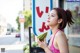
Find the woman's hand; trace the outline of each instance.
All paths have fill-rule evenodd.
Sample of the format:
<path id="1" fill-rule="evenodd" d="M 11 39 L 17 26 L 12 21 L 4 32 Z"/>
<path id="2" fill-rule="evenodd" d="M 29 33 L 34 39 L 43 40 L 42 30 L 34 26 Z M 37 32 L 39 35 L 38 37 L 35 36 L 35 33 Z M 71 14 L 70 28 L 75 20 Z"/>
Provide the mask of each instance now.
<path id="1" fill-rule="evenodd" d="M 37 37 L 37 42 L 39 46 L 40 47 L 44 49 L 45 53 L 52 53 L 50 49 L 49 49 L 45 40 L 44 38 L 44 41 L 40 41 Z"/>
<path id="2" fill-rule="evenodd" d="M 40 41 L 37 37 L 37 41 L 39 46 L 40 47 L 44 49 L 48 46 L 47 45 L 45 39 L 43 40 L 45 41 Z"/>

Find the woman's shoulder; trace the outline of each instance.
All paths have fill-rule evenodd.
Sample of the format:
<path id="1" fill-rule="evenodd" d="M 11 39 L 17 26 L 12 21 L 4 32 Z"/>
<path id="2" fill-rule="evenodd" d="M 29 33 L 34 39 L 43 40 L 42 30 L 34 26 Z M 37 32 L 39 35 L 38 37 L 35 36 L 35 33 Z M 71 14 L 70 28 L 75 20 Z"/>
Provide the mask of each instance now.
<path id="1" fill-rule="evenodd" d="M 67 39 L 67 38 L 64 32 L 60 30 L 56 33 L 56 38 L 59 39 Z"/>

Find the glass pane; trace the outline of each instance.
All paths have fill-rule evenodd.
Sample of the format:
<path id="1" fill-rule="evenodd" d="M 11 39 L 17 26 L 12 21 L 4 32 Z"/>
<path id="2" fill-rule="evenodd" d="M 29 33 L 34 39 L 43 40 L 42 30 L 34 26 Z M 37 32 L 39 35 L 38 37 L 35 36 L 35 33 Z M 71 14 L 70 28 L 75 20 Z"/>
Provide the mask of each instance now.
<path id="1" fill-rule="evenodd" d="M 74 18 L 74 24 L 70 27 L 68 27 L 68 34 L 75 35 L 80 35 L 80 2 L 67 2 L 67 9 L 71 10 L 73 18 Z"/>

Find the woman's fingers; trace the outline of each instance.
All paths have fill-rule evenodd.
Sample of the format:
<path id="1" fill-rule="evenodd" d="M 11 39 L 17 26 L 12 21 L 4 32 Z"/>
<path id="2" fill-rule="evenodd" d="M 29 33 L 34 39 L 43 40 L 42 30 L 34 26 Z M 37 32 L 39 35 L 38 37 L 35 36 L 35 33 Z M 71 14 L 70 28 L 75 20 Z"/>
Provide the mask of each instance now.
<path id="1" fill-rule="evenodd" d="M 39 47 L 44 48 L 46 45 L 46 39 L 45 37 L 44 41 L 40 41 L 38 37 L 37 39 L 37 42 Z"/>

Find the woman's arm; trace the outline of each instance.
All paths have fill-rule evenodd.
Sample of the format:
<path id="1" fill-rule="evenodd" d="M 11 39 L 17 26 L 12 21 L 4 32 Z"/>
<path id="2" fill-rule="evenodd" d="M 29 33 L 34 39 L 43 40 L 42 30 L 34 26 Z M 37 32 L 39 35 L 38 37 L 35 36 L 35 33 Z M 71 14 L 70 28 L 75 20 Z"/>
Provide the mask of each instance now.
<path id="1" fill-rule="evenodd" d="M 57 38 L 56 36 L 57 42 L 57 44 L 60 51 L 60 53 L 69 53 L 68 42 L 66 36 L 63 32 L 60 32 L 56 34 Z"/>
<path id="2" fill-rule="evenodd" d="M 38 42 L 39 47 L 40 47 L 44 49 L 45 53 L 52 53 L 48 46 L 47 45 L 46 41 L 44 40 L 45 41 L 41 41 L 38 39 L 37 38 Z"/>

